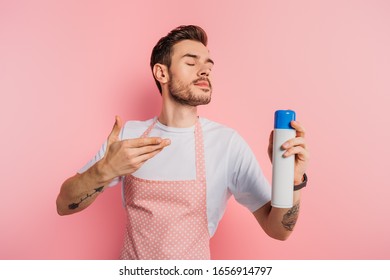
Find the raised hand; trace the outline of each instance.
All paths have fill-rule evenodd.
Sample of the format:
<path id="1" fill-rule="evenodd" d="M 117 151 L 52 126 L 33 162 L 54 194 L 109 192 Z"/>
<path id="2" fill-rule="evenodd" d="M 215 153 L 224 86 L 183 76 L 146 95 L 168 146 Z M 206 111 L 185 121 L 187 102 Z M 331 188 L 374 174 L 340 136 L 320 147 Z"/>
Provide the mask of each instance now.
<path id="1" fill-rule="evenodd" d="M 107 145 L 105 154 L 102 160 L 101 169 L 107 180 L 110 180 L 116 177 L 133 173 L 141 167 L 145 162 L 159 153 L 162 149 L 170 144 L 170 139 L 163 139 L 159 137 L 151 137 L 120 140 L 119 136 L 122 126 L 122 122 L 119 116 L 116 116 L 116 120 L 112 130 L 107 140 Z"/>
<path id="2" fill-rule="evenodd" d="M 301 124 L 296 121 L 292 121 L 291 125 L 296 131 L 296 137 L 290 140 L 285 142 L 282 147 L 285 151 L 283 156 L 286 157 L 293 155 L 295 155 L 295 165 L 294 184 L 298 184 L 302 182 L 303 175 L 306 171 L 309 159 L 309 154 L 305 138 L 305 130 Z M 273 140 L 273 131 L 272 131 L 269 138 L 268 154 L 272 162 Z"/>

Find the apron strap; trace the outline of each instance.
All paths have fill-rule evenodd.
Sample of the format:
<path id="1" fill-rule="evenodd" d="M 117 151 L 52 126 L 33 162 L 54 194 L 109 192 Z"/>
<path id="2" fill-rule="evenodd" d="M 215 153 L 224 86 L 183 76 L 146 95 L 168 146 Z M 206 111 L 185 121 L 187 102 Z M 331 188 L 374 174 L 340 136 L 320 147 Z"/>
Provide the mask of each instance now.
<path id="1" fill-rule="evenodd" d="M 204 155 L 204 143 L 203 134 L 199 118 L 198 119 L 195 125 L 195 152 L 196 160 L 195 158 L 196 164 L 196 171 L 197 181 L 201 181 L 206 182 L 205 162 Z"/>

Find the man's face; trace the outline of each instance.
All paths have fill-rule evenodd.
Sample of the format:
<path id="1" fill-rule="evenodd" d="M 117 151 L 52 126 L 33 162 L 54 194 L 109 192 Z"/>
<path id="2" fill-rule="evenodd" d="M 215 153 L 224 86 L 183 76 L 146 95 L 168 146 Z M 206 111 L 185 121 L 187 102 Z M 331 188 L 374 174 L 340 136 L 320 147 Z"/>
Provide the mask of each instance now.
<path id="1" fill-rule="evenodd" d="M 212 87 L 210 79 L 210 75 L 214 62 L 210 59 L 208 49 L 200 42 L 189 40 L 184 40 L 174 45 L 173 50 L 173 54 L 171 60 L 171 65 L 169 69 L 169 80 L 168 85 L 170 94 L 174 100 L 181 104 L 193 106 L 208 104 L 211 99 Z"/>

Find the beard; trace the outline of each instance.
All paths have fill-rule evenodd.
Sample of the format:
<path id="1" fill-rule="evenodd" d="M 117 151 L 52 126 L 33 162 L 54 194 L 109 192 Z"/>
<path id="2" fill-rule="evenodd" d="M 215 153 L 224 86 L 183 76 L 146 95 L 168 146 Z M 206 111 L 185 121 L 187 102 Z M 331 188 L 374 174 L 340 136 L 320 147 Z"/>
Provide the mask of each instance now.
<path id="1" fill-rule="evenodd" d="M 172 80 L 169 82 L 168 86 L 170 94 L 173 100 L 183 105 L 193 106 L 204 105 L 208 104 L 211 100 L 212 88 L 210 81 L 206 78 L 201 78 L 194 81 L 190 84 L 185 84 L 179 80 L 173 78 L 171 73 Z M 195 93 L 191 86 L 195 84 L 200 81 L 207 81 L 209 84 L 209 89 L 205 89 L 199 88 L 200 93 Z"/>

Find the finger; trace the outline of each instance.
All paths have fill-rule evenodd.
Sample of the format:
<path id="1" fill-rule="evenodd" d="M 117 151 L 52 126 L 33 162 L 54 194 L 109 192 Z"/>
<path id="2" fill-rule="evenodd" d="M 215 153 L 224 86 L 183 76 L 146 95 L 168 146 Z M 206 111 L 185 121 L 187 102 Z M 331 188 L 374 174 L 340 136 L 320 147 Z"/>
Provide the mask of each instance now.
<path id="1" fill-rule="evenodd" d="M 283 155 L 283 157 L 288 157 L 292 155 L 296 155 L 300 157 L 300 159 L 308 159 L 308 151 L 304 148 L 301 146 L 296 146 L 287 150 Z"/>
<path id="2" fill-rule="evenodd" d="M 162 148 L 160 149 L 155 150 L 152 152 L 143 154 L 137 157 L 137 162 L 138 160 L 139 164 L 143 164 L 148 160 L 152 158 L 162 151 L 164 149 Z"/>
<path id="3" fill-rule="evenodd" d="M 136 157 L 146 154 L 153 153 L 156 151 L 160 150 L 160 151 L 170 144 L 170 141 L 164 140 L 158 145 L 149 145 L 141 147 L 133 148 L 131 150 L 132 154 Z"/>
<path id="4" fill-rule="evenodd" d="M 295 121 L 291 121 L 291 123 L 290 123 L 292 127 L 296 130 L 296 133 L 297 137 L 305 137 L 305 129 L 299 122 Z"/>
<path id="5" fill-rule="evenodd" d="M 151 153 L 144 154 L 134 158 L 132 161 L 132 165 L 131 169 L 132 169 L 131 173 L 135 172 L 137 170 L 148 160 L 152 158 L 160 152 L 161 152 L 162 149 L 158 149 Z"/>
<path id="6" fill-rule="evenodd" d="M 273 139 L 274 131 L 272 130 L 269 136 L 269 146 L 272 145 L 273 145 Z"/>
<path id="7" fill-rule="evenodd" d="M 122 126 L 122 121 L 120 117 L 118 116 L 115 117 L 115 122 L 111 132 L 108 137 L 108 146 L 112 144 L 114 142 L 119 141 L 119 136 Z"/>
<path id="8" fill-rule="evenodd" d="M 304 138 L 302 137 L 297 137 L 292 139 L 291 139 L 283 143 L 282 147 L 283 149 L 287 149 L 294 146 L 301 146 L 305 148 L 306 148 L 306 142 Z"/>
<path id="9" fill-rule="evenodd" d="M 268 150 L 268 155 L 272 163 L 273 144 L 273 141 L 274 131 L 272 130 L 269 137 Z"/>
<path id="10" fill-rule="evenodd" d="M 162 144 L 164 145 L 168 145 L 170 144 L 170 140 L 168 139 L 163 139 L 159 137 L 144 137 L 146 138 L 141 138 L 129 139 L 123 140 L 123 145 L 124 143 L 125 147 L 132 148 L 138 148 L 153 145 L 158 145 Z"/>

